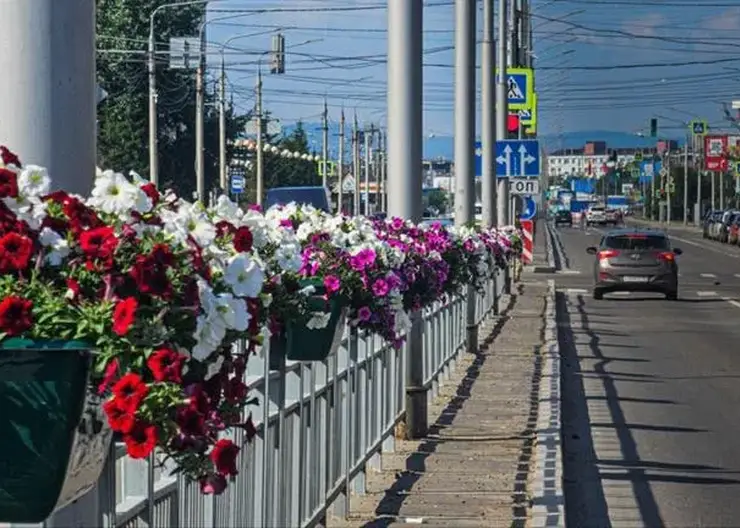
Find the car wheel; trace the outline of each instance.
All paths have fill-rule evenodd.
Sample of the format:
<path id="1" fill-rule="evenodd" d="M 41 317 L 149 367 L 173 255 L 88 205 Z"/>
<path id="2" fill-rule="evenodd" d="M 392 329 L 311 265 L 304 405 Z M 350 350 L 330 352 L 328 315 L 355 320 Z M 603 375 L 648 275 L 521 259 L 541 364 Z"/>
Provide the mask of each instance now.
<path id="1" fill-rule="evenodd" d="M 594 300 L 602 300 L 603 298 L 603 291 L 602 291 L 598 289 L 594 289 L 592 295 Z"/>
<path id="2" fill-rule="evenodd" d="M 670 300 L 674 301 L 678 300 L 678 291 L 676 290 L 674 291 L 670 291 L 665 293 L 666 300 Z"/>

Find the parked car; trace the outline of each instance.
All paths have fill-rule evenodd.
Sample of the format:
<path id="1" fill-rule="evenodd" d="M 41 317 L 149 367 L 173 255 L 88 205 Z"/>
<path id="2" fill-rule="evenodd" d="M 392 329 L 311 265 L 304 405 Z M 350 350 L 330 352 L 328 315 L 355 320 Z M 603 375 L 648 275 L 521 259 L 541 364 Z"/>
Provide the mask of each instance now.
<path id="1" fill-rule="evenodd" d="M 737 245 L 740 237 L 740 213 L 736 213 L 732 218 L 729 225 L 728 232 L 728 243 L 733 245 Z"/>

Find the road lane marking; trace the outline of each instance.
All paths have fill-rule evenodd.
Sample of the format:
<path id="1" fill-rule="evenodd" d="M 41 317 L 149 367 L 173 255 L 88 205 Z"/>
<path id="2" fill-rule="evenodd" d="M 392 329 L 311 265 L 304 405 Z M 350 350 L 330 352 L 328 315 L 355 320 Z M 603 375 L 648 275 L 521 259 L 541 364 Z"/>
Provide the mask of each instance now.
<path id="1" fill-rule="evenodd" d="M 584 294 L 589 292 L 590 291 L 586 289 L 570 288 L 566 288 L 561 290 L 563 292 L 567 294 Z"/>
<path id="2" fill-rule="evenodd" d="M 580 270 L 567 269 L 564 269 L 560 270 L 556 270 L 556 274 L 569 275 L 576 275 L 581 274 Z"/>
<path id="3" fill-rule="evenodd" d="M 627 291 L 615 291 L 617 292 L 612 292 L 614 296 L 615 295 L 623 296 L 627 296 L 631 295 L 631 292 Z"/>
<path id="4" fill-rule="evenodd" d="M 716 278 L 716 275 L 711 273 L 701 273 L 700 276 L 704 278 Z"/>
<path id="5" fill-rule="evenodd" d="M 733 277 L 740 278 L 740 274 L 737 273 L 733 275 L 735 276 Z"/>
<path id="6" fill-rule="evenodd" d="M 717 292 L 713 291 L 697 291 L 696 294 L 700 297 L 708 297 L 717 296 Z"/>
<path id="7" fill-rule="evenodd" d="M 740 302 L 728 297 L 723 297 L 723 300 L 727 302 L 733 306 L 737 308 L 740 308 Z"/>
<path id="8" fill-rule="evenodd" d="M 692 241 L 684 238 L 671 235 L 670 238 L 673 240 L 677 240 L 684 243 L 703 249 L 707 249 L 724 255 L 733 258 L 740 258 L 740 254 L 723 251 L 719 248 Z"/>

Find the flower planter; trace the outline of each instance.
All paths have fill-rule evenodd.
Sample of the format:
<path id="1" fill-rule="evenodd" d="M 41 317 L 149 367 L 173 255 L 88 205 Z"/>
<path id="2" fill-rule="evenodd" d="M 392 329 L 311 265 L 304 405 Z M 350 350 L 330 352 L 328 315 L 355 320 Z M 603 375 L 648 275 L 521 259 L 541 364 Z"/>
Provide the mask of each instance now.
<path id="1" fill-rule="evenodd" d="M 324 291 L 322 286 L 316 286 L 316 294 L 308 298 L 308 303 L 310 311 L 330 314 L 329 323 L 323 328 L 308 328 L 310 316 L 301 319 L 286 322 L 284 333 L 270 337 L 270 370 L 280 370 L 283 358 L 294 361 L 322 361 L 335 352 L 341 343 L 346 319 L 347 310 L 339 301 L 331 299 L 327 302 L 322 296 Z"/>
<path id="2" fill-rule="evenodd" d="M 0 522 L 34 523 L 43 521 L 52 513 L 77 499 L 91 489 L 97 482 L 109 452 L 111 433 L 100 406 L 101 400 L 90 387 L 91 355 L 88 347 L 78 342 L 51 341 L 41 342 L 19 339 L 9 339 L 0 343 L 0 456 Z"/>

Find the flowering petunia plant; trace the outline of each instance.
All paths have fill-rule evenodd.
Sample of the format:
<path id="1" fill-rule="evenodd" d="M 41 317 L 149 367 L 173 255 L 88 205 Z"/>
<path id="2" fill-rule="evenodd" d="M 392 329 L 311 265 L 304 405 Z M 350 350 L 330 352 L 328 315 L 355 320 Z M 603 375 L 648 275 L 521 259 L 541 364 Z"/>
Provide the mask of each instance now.
<path id="1" fill-rule="evenodd" d="M 59 339 L 84 341 L 94 351 L 94 389 L 107 398 L 103 406 L 111 428 L 120 435 L 130 457 L 145 458 L 156 449 L 186 476 L 200 482 L 204 492 L 219 493 L 237 472 L 235 459 L 240 447 L 219 435 L 228 428 L 244 428 L 248 439 L 255 431 L 245 407 L 251 403 L 243 379 L 247 357 L 237 354 L 233 345 L 239 339 L 258 340 L 265 266 L 251 252 L 248 229 L 220 237 L 219 227 L 199 204 L 189 204 L 170 194 L 161 195 L 152 184 L 109 171 L 98 174 L 89 199 L 59 191 L 50 193 L 51 179 L 44 168 L 23 164 L 6 149 L 0 149 L 3 165 L 0 169 L 0 338 L 21 337 L 38 341 Z"/>

